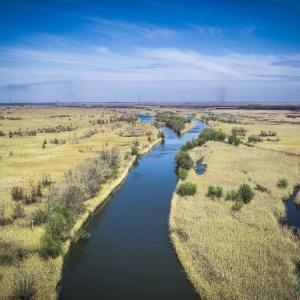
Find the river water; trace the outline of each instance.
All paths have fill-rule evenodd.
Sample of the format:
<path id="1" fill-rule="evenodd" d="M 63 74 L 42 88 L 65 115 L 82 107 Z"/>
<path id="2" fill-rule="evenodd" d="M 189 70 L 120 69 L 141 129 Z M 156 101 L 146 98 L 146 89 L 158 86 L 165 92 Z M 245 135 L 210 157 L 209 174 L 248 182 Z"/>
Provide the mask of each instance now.
<path id="1" fill-rule="evenodd" d="M 90 239 L 73 244 L 66 259 L 61 284 L 60 299 L 77 299 L 126 300 L 143 299 L 186 300 L 199 298 L 186 278 L 170 242 L 168 231 L 168 218 L 170 210 L 170 202 L 178 180 L 175 171 L 175 155 L 186 141 L 197 137 L 200 132 L 207 126 L 203 123 L 195 120 L 195 127 L 183 136 L 179 137 L 170 129 L 163 127 L 165 135 L 165 142 L 158 145 L 147 155 L 138 159 L 136 164 L 132 168 L 123 184 L 93 215 L 84 227 L 91 235 Z M 152 123 L 154 118 L 149 116 L 139 116 L 142 121 Z"/>

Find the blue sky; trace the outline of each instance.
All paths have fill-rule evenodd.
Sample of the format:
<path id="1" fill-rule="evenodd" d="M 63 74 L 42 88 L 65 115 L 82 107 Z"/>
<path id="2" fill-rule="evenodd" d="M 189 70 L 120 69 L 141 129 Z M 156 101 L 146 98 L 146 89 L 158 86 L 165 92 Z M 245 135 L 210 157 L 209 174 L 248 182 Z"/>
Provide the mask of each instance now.
<path id="1" fill-rule="evenodd" d="M 300 102 L 300 2 L 295 0 L 283 1 L 276 0 L 246 1 L 231 0 L 177 1 L 134 0 L 129 1 L 63 0 L 57 1 L 19 0 L 1 1 L 0 8 L 0 102 L 99 101 L 231 101 L 252 102 L 279 101 Z"/>

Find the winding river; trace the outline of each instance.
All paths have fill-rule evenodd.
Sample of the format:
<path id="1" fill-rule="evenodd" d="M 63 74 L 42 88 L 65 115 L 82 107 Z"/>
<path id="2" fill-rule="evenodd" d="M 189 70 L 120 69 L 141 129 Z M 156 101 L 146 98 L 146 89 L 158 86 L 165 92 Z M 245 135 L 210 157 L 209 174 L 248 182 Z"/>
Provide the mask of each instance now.
<path id="1" fill-rule="evenodd" d="M 158 145 L 147 155 L 138 159 L 130 171 L 127 178 L 117 191 L 94 213 L 85 226 L 86 230 L 91 234 L 91 239 L 72 244 L 65 263 L 59 299 L 82 299 L 121 300 L 148 299 L 181 300 L 198 299 L 197 295 L 186 278 L 170 242 L 168 231 L 168 217 L 170 209 L 170 202 L 178 180 L 175 171 L 175 165 L 174 156 L 186 141 L 197 137 L 206 125 L 194 119 L 195 127 L 183 136 L 181 138 L 168 128 L 162 128 L 165 134 L 165 142 Z M 153 122 L 153 117 L 147 116 L 139 116 L 143 122 Z"/>

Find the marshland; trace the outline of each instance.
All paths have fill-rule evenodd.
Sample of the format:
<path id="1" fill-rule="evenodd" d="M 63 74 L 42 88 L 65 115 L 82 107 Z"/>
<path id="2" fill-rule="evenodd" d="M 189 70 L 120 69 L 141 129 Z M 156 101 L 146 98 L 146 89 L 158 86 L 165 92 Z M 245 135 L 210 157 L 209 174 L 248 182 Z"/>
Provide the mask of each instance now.
<path id="1" fill-rule="evenodd" d="M 110 107 L 2 106 L 0 112 L 0 152 L 1 156 L 0 241 L 1 245 L 0 294 L 3 299 L 27 297 L 27 299 L 73 299 L 89 292 L 91 298 L 122 297 L 117 292 L 118 281 L 123 297 L 132 299 L 146 292 L 154 297 L 168 292 L 169 297 L 192 299 L 300 299 L 298 271 L 300 256 L 298 229 L 287 222 L 288 214 L 286 204 L 300 183 L 300 117 L 298 111 L 281 109 L 258 110 L 190 107 L 160 107 L 156 120 L 157 107 L 128 107 L 120 109 Z M 178 136 L 171 128 L 166 117 L 184 120 Z M 300 219 L 298 208 L 299 194 L 293 200 L 292 209 Z M 152 275 L 161 283 L 154 286 L 148 284 Z M 205 168 L 198 173 L 196 167 L 199 160 Z M 133 279 L 137 284 L 136 289 L 132 283 Z"/>

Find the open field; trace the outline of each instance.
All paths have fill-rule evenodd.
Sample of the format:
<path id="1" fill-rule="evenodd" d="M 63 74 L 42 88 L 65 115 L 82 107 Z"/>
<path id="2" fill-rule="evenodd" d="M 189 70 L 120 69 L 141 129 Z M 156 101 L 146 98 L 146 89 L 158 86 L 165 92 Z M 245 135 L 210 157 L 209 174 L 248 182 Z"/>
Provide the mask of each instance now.
<path id="1" fill-rule="evenodd" d="M 27 192 L 41 181 L 44 175 L 50 176 L 52 183 L 58 183 L 62 181 L 67 171 L 75 169 L 78 164 L 89 158 L 99 156 L 99 151 L 117 149 L 120 154 L 120 159 L 117 176 L 101 186 L 100 194 L 84 202 L 85 212 L 76 219 L 75 228 L 79 228 L 91 213 L 125 177 L 135 158 L 131 153 L 132 147 L 137 146 L 139 154 L 149 151 L 154 144 L 158 142 L 158 130 L 151 125 L 120 118 L 125 115 L 114 111 L 97 108 L 27 107 L 0 107 L 0 130 L 5 136 L 0 136 L 0 185 L 1 189 L 0 202 L 1 217 L 4 223 L 0 226 L 0 260 L 0 299 L 6 299 L 15 293 L 15 284 L 19 277 L 33 278 L 36 291 L 34 299 L 56 299 L 56 287 L 61 275 L 62 264 L 63 260 L 61 256 L 44 260 L 39 257 L 38 252 L 40 239 L 45 230 L 43 225 L 36 225 L 33 219 L 33 229 L 32 226 L 32 214 L 39 208 L 45 209 L 49 187 L 43 187 L 42 191 L 43 195 L 35 202 L 24 206 L 24 216 L 17 218 L 13 217 L 16 201 L 12 200 L 11 192 L 13 187 L 20 186 Z M 64 245 L 66 252 L 70 242 L 67 240 Z"/>
<path id="2" fill-rule="evenodd" d="M 251 147 L 243 145 L 234 146 L 224 142 L 207 142 L 205 146 L 194 148 L 190 153 L 195 162 L 203 157 L 203 163 L 208 166 L 204 175 L 198 175 L 192 169 L 189 173 L 187 180 L 197 184 L 197 192 L 196 196 L 181 197 L 174 192 L 170 217 L 170 232 L 178 257 L 191 281 L 202 299 L 300 299 L 300 294 L 294 289 L 297 281 L 296 268 L 300 261 L 300 245 L 299 238 L 293 235 L 289 229 L 282 226 L 281 222 L 285 215 L 285 207 L 282 200 L 288 198 L 294 187 L 300 183 L 300 134 L 299 115 L 286 111 L 218 111 L 197 112 L 197 117 L 208 113 L 221 118 L 236 118 L 238 125 L 211 119 L 208 124 L 229 134 L 234 126 L 247 128 L 247 135 L 241 140 L 245 142 L 250 134 L 259 134 L 261 130 L 277 131 L 280 141 L 267 141 L 265 137 L 263 142 L 256 143 Z M 242 183 L 248 183 L 255 193 L 253 200 L 249 203 L 243 205 L 239 211 L 234 209 L 235 201 L 225 199 L 226 193 L 238 189 Z M 207 197 L 207 192 L 210 185 L 222 187 L 224 196 L 220 199 Z M 279 188 L 276 183 L 283 178 L 288 180 L 288 188 Z M 295 117 L 286 117 L 291 114 Z"/>

